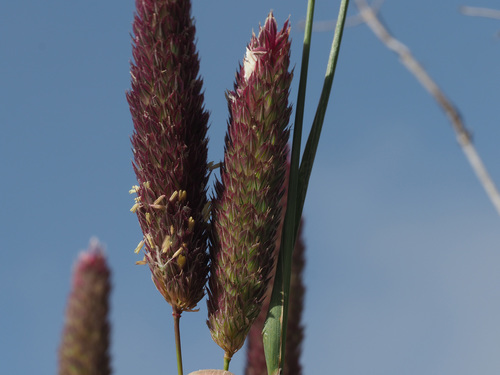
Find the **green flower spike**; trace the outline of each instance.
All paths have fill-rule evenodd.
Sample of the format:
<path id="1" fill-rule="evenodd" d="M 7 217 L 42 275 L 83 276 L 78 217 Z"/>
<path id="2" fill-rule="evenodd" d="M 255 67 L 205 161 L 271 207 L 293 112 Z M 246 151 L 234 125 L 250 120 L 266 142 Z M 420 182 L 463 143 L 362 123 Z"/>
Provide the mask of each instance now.
<path id="1" fill-rule="evenodd" d="M 247 49 L 243 63 L 237 76 L 234 91 L 228 92 L 227 96 L 230 115 L 221 180 L 216 186 L 216 198 L 213 204 L 213 234 L 211 252 L 211 272 L 209 281 L 208 324 L 213 339 L 225 352 L 225 370 L 233 354 L 241 348 L 252 324 L 259 314 L 274 263 L 277 229 L 281 219 L 280 204 L 287 165 L 289 131 L 287 127 L 291 110 L 288 101 L 289 90 L 292 74 L 288 71 L 290 54 L 289 27 L 287 20 L 282 30 L 278 31 L 276 21 L 271 12 L 257 36 L 253 35 Z"/>

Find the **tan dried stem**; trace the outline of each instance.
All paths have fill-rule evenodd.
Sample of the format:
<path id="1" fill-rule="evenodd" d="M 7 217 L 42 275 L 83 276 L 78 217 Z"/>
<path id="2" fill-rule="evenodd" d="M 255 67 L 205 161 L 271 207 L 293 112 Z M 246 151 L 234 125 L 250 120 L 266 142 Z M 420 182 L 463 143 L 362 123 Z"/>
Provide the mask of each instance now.
<path id="1" fill-rule="evenodd" d="M 458 111 L 452 103 L 412 54 L 409 48 L 404 44 L 392 36 L 387 29 L 382 23 L 373 9 L 368 4 L 366 0 L 355 0 L 356 5 L 363 20 L 372 31 L 385 45 L 389 49 L 397 54 L 401 62 L 414 76 L 425 89 L 429 92 L 446 114 L 450 121 L 457 138 L 457 140 L 471 166 L 497 212 L 500 216 L 500 195 L 496 186 L 488 172 L 472 142 L 471 136 L 469 132 L 466 128 Z"/>
<path id="2" fill-rule="evenodd" d="M 465 15 L 468 16 L 483 17 L 487 18 L 500 19 L 500 10 L 478 7 L 464 6 L 460 7 L 460 12 Z"/>

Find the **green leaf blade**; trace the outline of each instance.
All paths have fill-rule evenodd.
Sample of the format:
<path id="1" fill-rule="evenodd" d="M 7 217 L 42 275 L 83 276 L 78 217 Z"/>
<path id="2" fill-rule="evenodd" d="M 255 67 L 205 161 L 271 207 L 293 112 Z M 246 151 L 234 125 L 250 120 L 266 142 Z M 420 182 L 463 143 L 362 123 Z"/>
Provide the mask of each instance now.
<path id="1" fill-rule="evenodd" d="M 307 71 L 314 10 L 314 0 L 309 0 L 304 41 L 301 73 L 293 139 L 287 207 L 283 229 L 281 245 L 269 311 L 263 330 L 263 340 L 267 366 L 269 375 L 278 375 L 282 372 L 285 346 L 291 269 L 291 259 L 305 200 L 309 180 L 319 140 L 330 93 L 339 52 L 349 0 L 342 0 L 331 50 L 322 92 L 313 124 L 299 169 L 301 138 L 307 77 Z"/>

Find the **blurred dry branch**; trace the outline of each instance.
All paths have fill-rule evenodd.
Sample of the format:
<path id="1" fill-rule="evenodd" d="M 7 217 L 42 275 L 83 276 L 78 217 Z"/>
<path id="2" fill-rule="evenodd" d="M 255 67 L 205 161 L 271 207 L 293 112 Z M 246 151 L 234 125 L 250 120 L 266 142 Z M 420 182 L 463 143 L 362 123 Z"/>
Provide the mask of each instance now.
<path id="1" fill-rule="evenodd" d="M 359 25 L 365 23 L 364 17 L 360 13 L 349 17 L 346 21 L 346 26 L 351 27 Z M 371 4 L 370 5 L 371 10 L 376 14 L 378 13 L 382 6 L 385 0 L 373 0 Z"/>
<path id="2" fill-rule="evenodd" d="M 359 15 L 376 36 L 391 50 L 397 54 L 401 62 L 415 77 L 420 83 L 433 97 L 448 117 L 456 134 L 457 140 L 476 175 L 487 194 L 496 211 L 500 216 L 500 195 L 496 187 L 473 144 L 471 136 L 469 132 L 466 128 L 458 111 L 452 103 L 415 58 L 408 47 L 390 34 L 378 17 L 376 11 L 368 4 L 366 0 L 354 0 L 359 11 Z"/>
<path id="3" fill-rule="evenodd" d="M 487 18 L 500 19 L 500 10 L 492 9 L 488 8 L 474 7 L 467 6 L 463 6 L 461 7 L 460 8 L 460 12 L 465 15 L 468 16 L 483 17 Z"/>

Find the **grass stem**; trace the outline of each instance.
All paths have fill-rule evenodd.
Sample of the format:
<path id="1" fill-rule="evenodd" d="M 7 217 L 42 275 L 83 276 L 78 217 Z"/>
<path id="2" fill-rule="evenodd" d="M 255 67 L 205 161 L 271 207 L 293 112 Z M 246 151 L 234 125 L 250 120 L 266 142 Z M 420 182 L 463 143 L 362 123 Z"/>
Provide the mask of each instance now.
<path id="1" fill-rule="evenodd" d="M 173 309 L 174 327 L 175 338 L 176 348 L 176 354 L 178 370 L 178 375 L 183 375 L 183 368 L 182 359 L 181 346 L 180 329 L 179 324 L 180 322 L 181 312 L 179 311 L 174 307 Z"/>
<path id="2" fill-rule="evenodd" d="M 223 366 L 224 371 L 228 371 L 229 369 L 229 364 L 231 360 L 231 357 L 228 357 L 225 353 L 224 358 L 224 368 Z"/>

